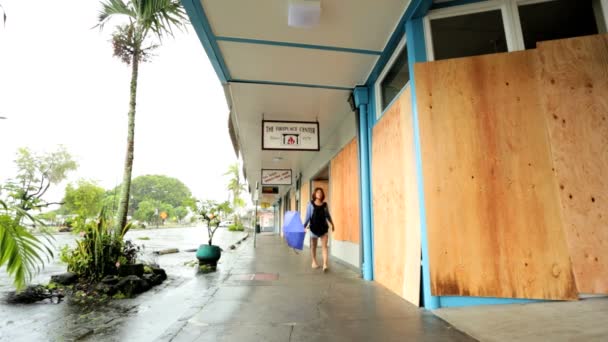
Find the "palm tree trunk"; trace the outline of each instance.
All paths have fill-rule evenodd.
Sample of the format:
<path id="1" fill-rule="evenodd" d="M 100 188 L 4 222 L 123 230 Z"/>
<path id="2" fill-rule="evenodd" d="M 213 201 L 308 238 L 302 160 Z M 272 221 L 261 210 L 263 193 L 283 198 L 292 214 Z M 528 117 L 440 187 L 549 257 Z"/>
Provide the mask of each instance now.
<path id="1" fill-rule="evenodd" d="M 132 72 L 130 86 L 130 98 L 128 118 L 128 126 L 127 147 L 125 159 L 123 179 L 121 190 L 120 199 L 116 220 L 116 227 L 115 227 L 117 235 L 121 233 L 123 228 L 127 222 L 127 218 L 130 194 L 130 190 L 133 164 L 134 154 L 134 133 L 135 125 L 136 103 L 138 73 L 139 61 L 139 52 L 137 51 L 133 54 L 132 61 Z"/>

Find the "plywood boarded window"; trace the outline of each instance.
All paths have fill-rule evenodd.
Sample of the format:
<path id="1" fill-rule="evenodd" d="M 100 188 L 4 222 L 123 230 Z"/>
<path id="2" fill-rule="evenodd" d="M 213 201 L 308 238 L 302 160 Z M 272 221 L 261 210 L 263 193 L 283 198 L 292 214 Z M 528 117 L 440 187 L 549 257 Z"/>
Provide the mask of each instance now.
<path id="1" fill-rule="evenodd" d="M 346 241 L 358 244 L 360 237 L 360 197 L 358 151 L 358 145 L 356 137 L 342 149 L 331 162 L 330 167 L 331 170 L 330 189 L 332 200 L 332 218 L 336 226 L 336 230 L 333 234 L 333 239 L 341 241 Z"/>
<path id="2" fill-rule="evenodd" d="M 577 295 L 562 222 L 548 135 L 536 77 L 538 60 L 535 50 L 417 64 L 415 70 L 419 108 L 432 294 L 439 295 L 548 299 L 576 299 Z"/>
<path id="3" fill-rule="evenodd" d="M 418 199 L 418 190 L 416 181 L 411 94 L 408 86 L 373 128 L 372 161 L 372 180 L 374 235 L 374 271 L 376 281 L 415 305 L 419 304 L 421 247 L 420 242 L 420 221 Z"/>

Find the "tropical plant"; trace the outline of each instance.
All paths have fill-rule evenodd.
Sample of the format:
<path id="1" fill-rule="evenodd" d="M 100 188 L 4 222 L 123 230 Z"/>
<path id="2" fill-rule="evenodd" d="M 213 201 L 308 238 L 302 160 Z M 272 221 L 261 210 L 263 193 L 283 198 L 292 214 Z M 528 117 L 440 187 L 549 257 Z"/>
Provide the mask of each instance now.
<path id="1" fill-rule="evenodd" d="M 82 232 L 83 238 L 77 242 L 76 247 L 71 250 L 65 246 L 61 252 L 61 260 L 68 264 L 68 271 L 73 272 L 81 277 L 96 280 L 111 274 L 116 274 L 118 266 L 122 263 L 127 263 L 128 261 L 125 255 L 125 245 L 123 242 L 124 236 L 131 228 L 131 223 L 126 224 L 118 234 L 115 231 L 110 217 L 103 208 L 96 221 L 91 224 L 86 225 L 86 229 Z"/>
<path id="2" fill-rule="evenodd" d="M 136 107 L 137 86 L 139 70 L 139 64 L 150 60 L 152 52 L 159 46 L 165 36 L 173 36 L 173 28 L 185 28 L 186 20 L 186 14 L 179 0 L 107 0 L 101 2 L 102 8 L 99 14 L 97 26 L 101 29 L 112 19 L 116 17 L 123 17 L 125 21 L 116 26 L 112 37 L 113 55 L 131 67 L 130 96 L 128 118 L 128 125 L 127 148 L 125 160 L 123 180 L 115 225 L 115 229 L 117 233 L 126 225 L 130 194 L 131 179 L 134 155 L 134 134 Z"/>
<path id="3" fill-rule="evenodd" d="M 239 168 L 237 163 L 235 163 L 230 165 L 228 171 L 223 176 L 230 176 L 229 182 L 227 188 L 231 193 L 232 206 L 234 210 L 234 221 L 239 223 L 238 209 L 245 206 L 245 202 L 240 196 L 243 191 L 245 191 L 245 184 L 241 183 L 240 174 Z"/>
<path id="4" fill-rule="evenodd" d="M 228 201 L 220 203 L 210 200 L 205 201 L 201 202 L 198 210 L 198 214 L 206 223 L 209 239 L 207 244 L 212 245 L 213 236 L 219 227 L 224 217 L 232 213 L 232 209 Z"/>
<path id="5" fill-rule="evenodd" d="M 13 278 L 14 286 L 18 289 L 22 289 L 32 278 L 35 274 L 39 272 L 45 261 L 42 257 L 46 256 L 47 262 L 53 254 L 52 251 L 45 242 L 51 243 L 53 237 L 47 233 L 43 232 L 38 236 L 33 235 L 24 227 L 20 224 L 21 218 L 27 218 L 32 222 L 41 224 L 40 221 L 21 208 L 9 204 L 0 200 L 0 268 L 6 264 L 7 273 Z"/>

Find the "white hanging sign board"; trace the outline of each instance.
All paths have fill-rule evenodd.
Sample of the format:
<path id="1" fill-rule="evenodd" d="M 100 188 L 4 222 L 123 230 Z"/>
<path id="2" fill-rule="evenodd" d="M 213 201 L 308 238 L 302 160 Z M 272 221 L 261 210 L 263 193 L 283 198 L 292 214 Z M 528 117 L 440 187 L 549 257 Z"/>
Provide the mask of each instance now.
<path id="1" fill-rule="evenodd" d="M 262 185 L 292 185 L 292 169 L 262 169 Z"/>
<path id="2" fill-rule="evenodd" d="M 267 121 L 265 119 L 262 123 L 262 150 L 281 150 L 304 151 L 319 151 L 320 142 L 319 127 L 319 122 L 313 122 L 277 121 Z"/>

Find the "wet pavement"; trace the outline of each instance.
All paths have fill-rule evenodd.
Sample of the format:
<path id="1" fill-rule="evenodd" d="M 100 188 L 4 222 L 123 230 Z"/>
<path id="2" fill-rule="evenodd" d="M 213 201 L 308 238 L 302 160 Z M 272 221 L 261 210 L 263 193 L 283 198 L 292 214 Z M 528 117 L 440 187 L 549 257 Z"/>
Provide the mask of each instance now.
<path id="1" fill-rule="evenodd" d="M 462 333 L 431 313 L 413 306 L 376 283 L 362 281 L 358 274 L 337 263 L 330 263 L 329 273 L 311 269 L 308 253 L 295 254 L 277 236 L 262 234 L 257 236 L 257 248 L 253 249 L 253 236 L 247 239 L 234 250 L 225 249 L 216 273 L 200 274 L 194 269 L 183 266 L 183 262 L 192 260 L 193 254 L 183 253 L 157 257 L 160 265 L 166 268 L 169 278 L 165 283 L 134 299 L 114 300 L 105 305 L 92 308 L 85 308 L 69 304 L 0 305 L 0 341 L 294 341 L 473 341 L 470 337 Z M 170 247 L 189 248 L 192 240 L 177 241 L 173 229 L 157 233 L 164 238 L 148 241 L 152 248 Z M 226 231 L 220 233 L 218 241 L 230 241 L 225 246 L 237 240 Z"/>
<path id="2" fill-rule="evenodd" d="M 185 251 L 207 241 L 206 229 L 202 227 L 184 228 L 135 230 L 128 233 L 127 238 L 145 247 L 142 259 L 155 262 L 167 271 L 168 279 L 164 283 L 133 299 L 115 300 L 105 304 L 88 307 L 68 303 L 52 304 L 43 302 L 29 305 L 10 305 L 0 302 L 0 341 L 149 341 L 159 336 L 176 320 L 196 303 L 200 295 L 217 284 L 226 265 L 232 264 L 237 252 L 229 250 L 228 246 L 243 238 L 247 233 L 230 232 L 222 228 L 215 234 L 214 243 L 222 247 L 224 251 L 218 267 L 219 271 L 213 274 L 198 274 L 197 268 L 184 264 L 195 260 L 194 253 Z M 33 283 L 48 283 L 50 275 L 65 272 L 66 266 L 59 261 L 57 252 L 54 260 L 34 279 Z M 69 233 L 55 234 L 55 247 L 57 251 L 65 244 L 73 245 L 77 237 Z M 11 282 L 3 269 L 0 273 L 0 292 L 2 297 L 6 291 L 12 290 Z M 154 256 L 152 252 L 168 248 L 179 248 L 181 253 Z M 151 240 L 139 240 L 146 236 Z"/>

